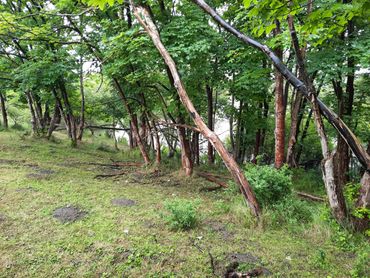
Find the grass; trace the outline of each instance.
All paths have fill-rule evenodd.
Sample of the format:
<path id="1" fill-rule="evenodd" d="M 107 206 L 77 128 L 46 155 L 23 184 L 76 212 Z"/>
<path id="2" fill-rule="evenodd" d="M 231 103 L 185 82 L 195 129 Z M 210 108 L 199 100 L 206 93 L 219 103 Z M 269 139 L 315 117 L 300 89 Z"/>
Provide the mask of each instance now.
<path id="1" fill-rule="evenodd" d="M 209 184 L 201 178 L 184 178 L 168 161 L 161 177 L 149 177 L 150 169 L 140 169 L 144 173 L 138 174 L 133 171 L 117 179 L 94 179 L 95 175 L 107 170 L 87 163 L 110 163 L 110 160 L 139 160 L 138 152 L 113 151 L 113 142 L 104 137 L 90 137 L 76 149 L 71 148 L 64 135 L 59 133 L 53 143 L 42 139 L 26 137 L 17 132 L 0 132 L 0 220 L 0 277 L 180 277 L 214 277 L 208 252 L 212 253 L 215 263 L 217 276 L 221 276 L 228 262 L 227 255 L 237 253 L 249 253 L 258 258 L 258 263 L 247 264 L 247 267 L 265 266 L 275 277 L 349 277 L 359 262 L 354 250 L 344 250 L 331 240 L 334 232 L 318 220 L 296 230 L 278 229 L 254 222 L 250 217 L 241 197 L 223 191 L 209 192 L 199 190 Z M 198 200 L 199 223 L 195 228 L 187 231 L 173 231 L 160 214 L 165 211 L 164 202 L 175 198 Z M 55 209 L 69 204 L 75 205 L 88 212 L 87 218 L 63 225 L 51 216 Z M 113 206 L 110 200 L 121 197 L 135 200 L 138 205 L 130 207 Z M 35 164 L 41 169 L 53 170 L 55 174 L 42 178 L 32 178 L 27 175 L 36 171 Z M 357 246 L 368 246 L 363 241 Z"/>

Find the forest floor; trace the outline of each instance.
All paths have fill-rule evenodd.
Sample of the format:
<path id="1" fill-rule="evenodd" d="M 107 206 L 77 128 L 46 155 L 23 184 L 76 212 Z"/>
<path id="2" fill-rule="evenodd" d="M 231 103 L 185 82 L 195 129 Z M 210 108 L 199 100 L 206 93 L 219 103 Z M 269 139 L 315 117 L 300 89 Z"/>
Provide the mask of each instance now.
<path id="1" fill-rule="evenodd" d="M 114 168 L 98 164 L 110 164 L 114 161 L 138 161 L 137 153 L 114 151 L 108 140 L 101 137 L 89 138 L 87 142 L 74 149 L 68 145 L 68 141 L 60 134 L 51 142 L 24 136 L 18 132 L 0 132 L 0 277 L 220 277 L 234 260 L 238 262 L 240 272 L 258 268 L 271 277 L 349 277 L 359 262 L 355 249 L 344 249 L 332 240 L 336 232 L 317 217 L 312 223 L 294 229 L 282 227 L 274 228 L 252 221 L 241 198 L 222 190 L 206 191 L 201 189 L 215 185 L 201 178 L 185 178 L 168 162 L 158 171 L 134 167 Z M 175 197 L 198 201 L 199 224 L 189 231 L 172 231 L 164 220 L 164 201 Z M 125 172 L 115 177 L 94 178 L 99 175 L 118 171 Z M 314 203 L 313 209 L 320 210 L 320 205 Z"/>

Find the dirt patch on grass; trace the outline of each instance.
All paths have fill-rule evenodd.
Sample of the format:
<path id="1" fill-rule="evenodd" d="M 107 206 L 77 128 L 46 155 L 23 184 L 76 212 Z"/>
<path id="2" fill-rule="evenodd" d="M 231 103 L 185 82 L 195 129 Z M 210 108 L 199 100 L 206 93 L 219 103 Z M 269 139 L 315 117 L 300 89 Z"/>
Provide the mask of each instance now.
<path id="1" fill-rule="evenodd" d="M 116 198 L 111 200 L 111 203 L 116 206 L 127 207 L 135 206 L 136 205 L 136 201 L 128 199 L 122 198 Z"/>
<path id="2" fill-rule="evenodd" d="M 54 210 L 53 215 L 53 217 L 60 221 L 62 223 L 71 223 L 84 218 L 87 214 L 88 213 L 75 206 L 64 206 L 66 207 L 61 207 Z"/>
<path id="3" fill-rule="evenodd" d="M 33 166 L 32 169 L 35 171 L 26 175 L 27 178 L 39 180 L 44 179 L 48 179 L 52 175 L 56 172 L 55 171 L 48 169 L 44 169 L 37 166 Z"/>
<path id="4" fill-rule="evenodd" d="M 7 218 L 6 217 L 4 214 L 0 214 L 0 223 L 5 222 Z"/>
<path id="5" fill-rule="evenodd" d="M 38 190 L 30 186 L 29 187 L 19 188 L 15 190 L 18 192 L 37 192 Z"/>
<path id="6" fill-rule="evenodd" d="M 231 262 L 232 263 L 236 262 L 239 263 L 244 263 L 255 264 L 260 262 L 260 259 L 250 253 L 233 253 L 235 254 L 231 254 L 227 255 L 227 260 Z"/>
<path id="7" fill-rule="evenodd" d="M 233 237 L 233 233 L 229 232 L 226 227 L 226 226 L 219 222 L 215 221 L 207 221 L 203 224 L 208 227 L 213 231 L 221 235 L 223 239 L 228 240 L 229 240 Z"/>

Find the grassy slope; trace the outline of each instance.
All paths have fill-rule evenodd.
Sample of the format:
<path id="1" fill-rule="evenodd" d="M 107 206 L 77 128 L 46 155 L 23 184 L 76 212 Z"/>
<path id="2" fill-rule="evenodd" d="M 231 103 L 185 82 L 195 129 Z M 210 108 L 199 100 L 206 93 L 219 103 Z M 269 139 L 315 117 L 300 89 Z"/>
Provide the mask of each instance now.
<path id="1" fill-rule="evenodd" d="M 126 275 L 130 277 L 212 277 L 209 256 L 194 245 L 194 240 L 203 250 L 209 250 L 220 268 L 227 264 L 226 255 L 230 253 L 250 253 L 261 259 L 261 263 L 276 277 L 348 277 L 355 260 L 353 254 L 339 250 L 329 239 L 330 233 L 326 228 L 314 224 L 300 233 L 269 229 L 249 224 L 242 201 L 222 192 L 208 192 L 198 191 L 207 184 L 201 179 L 187 179 L 174 172 L 158 180 L 140 179 L 132 175 L 123 176 L 118 180 L 109 179 L 99 180 L 92 178 L 102 170 L 95 166 L 77 163 L 82 162 L 98 162 L 109 163 L 109 159 L 128 160 L 128 155 L 121 152 L 112 153 L 97 150 L 98 143 L 85 143 L 77 149 L 71 149 L 66 140 L 54 143 L 38 139 L 22 138 L 18 133 L 0 132 L 0 159 L 15 160 L 19 162 L 0 162 L 0 213 L 6 219 L 0 222 L 0 277 L 87 277 L 98 276 L 109 277 Z M 174 196 L 190 199 L 200 199 L 201 222 L 196 229 L 184 232 L 170 231 L 160 215 L 163 210 L 163 201 Z M 78 205 L 88 212 L 87 218 L 69 224 L 61 224 L 51 216 L 55 209 L 68 204 Z M 26 177 L 35 170 L 25 164 L 36 164 L 42 168 L 56 171 L 47 179 L 38 179 Z M 138 202 L 137 206 L 126 208 L 112 206 L 111 199 L 125 196 Z M 326 254 L 326 264 L 320 267 L 317 262 L 320 250 Z M 255 265 L 246 265 L 250 269 Z M 232 198 L 232 205 L 227 204 Z"/>

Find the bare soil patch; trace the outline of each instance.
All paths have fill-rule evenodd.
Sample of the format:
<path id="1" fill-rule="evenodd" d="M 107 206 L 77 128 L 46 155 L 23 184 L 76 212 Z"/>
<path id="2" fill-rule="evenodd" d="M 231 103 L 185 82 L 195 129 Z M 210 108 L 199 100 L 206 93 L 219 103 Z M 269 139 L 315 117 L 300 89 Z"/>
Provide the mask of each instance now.
<path id="1" fill-rule="evenodd" d="M 116 198 L 111 200 L 111 203 L 116 206 L 127 207 L 135 206 L 136 204 L 137 203 L 133 200 L 122 198 Z"/>
<path id="2" fill-rule="evenodd" d="M 69 205 L 70 206 L 61 207 L 54 210 L 53 217 L 60 221 L 62 223 L 70 223 L 74 222 L 83 218 L 87 215 L 87 212 L 82 210 L 79 208 L 78 207 Z"/>

